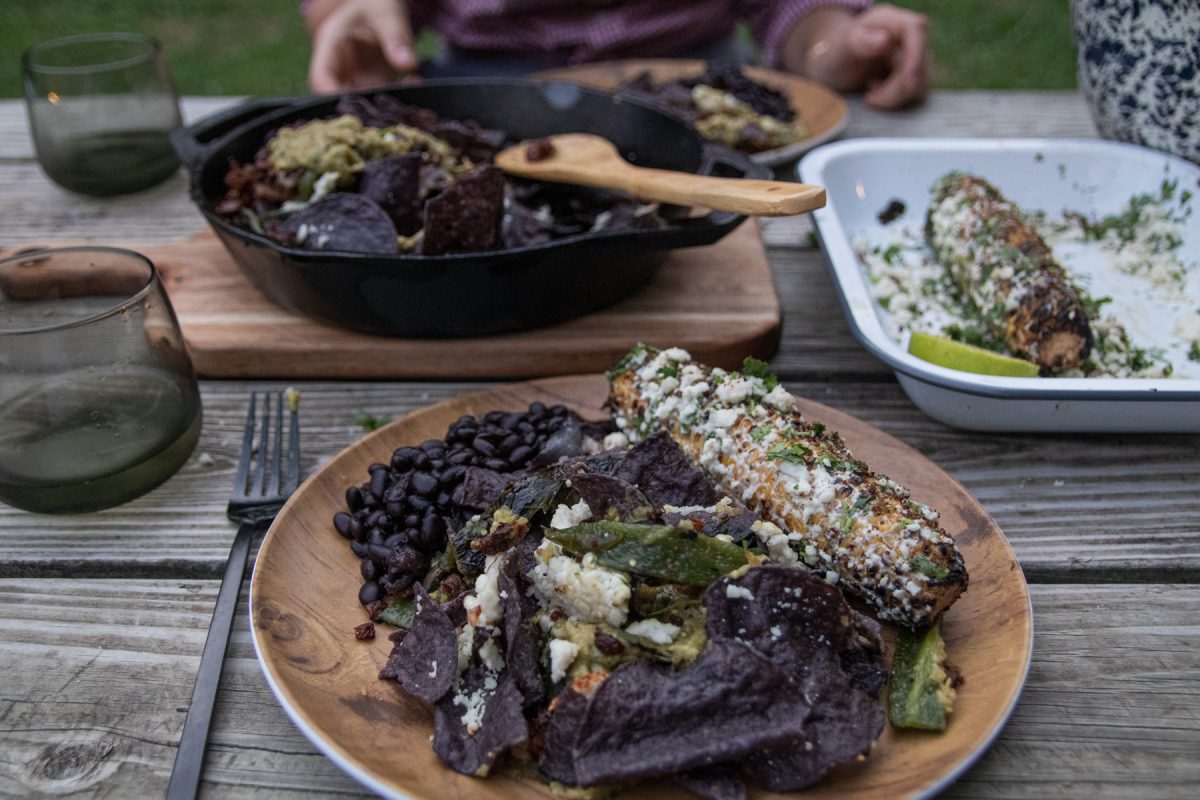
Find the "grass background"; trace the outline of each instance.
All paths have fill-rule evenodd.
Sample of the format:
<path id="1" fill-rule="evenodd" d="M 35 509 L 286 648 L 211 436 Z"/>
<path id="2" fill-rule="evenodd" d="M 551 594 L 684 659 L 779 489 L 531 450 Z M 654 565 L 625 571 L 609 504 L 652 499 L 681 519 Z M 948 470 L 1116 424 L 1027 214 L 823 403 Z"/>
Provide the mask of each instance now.
<path id="1" fill-rule="evenodd" d="M 1 0 L 0 5 L 0 97 L 21 96 L 19 53 L 35 42 L 78 33 L 112 30 L 145 32 L 161 40 L 181 95 L 271 95 L 304 93 L 309 41 L 295 0 Z M 899 4 L 929 14 L 935 63 L 935 86 L 945 88 L 1063 89 L 1075 87 L 1075 53 L 1067 0 L 895 0 Z"/>

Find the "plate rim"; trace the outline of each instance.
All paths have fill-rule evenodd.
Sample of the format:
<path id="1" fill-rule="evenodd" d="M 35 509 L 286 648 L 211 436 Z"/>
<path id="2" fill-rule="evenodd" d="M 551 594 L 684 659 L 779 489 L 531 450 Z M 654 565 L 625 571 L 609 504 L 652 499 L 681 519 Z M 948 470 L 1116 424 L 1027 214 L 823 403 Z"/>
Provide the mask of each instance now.
<path id="1" fill-rule="evenodd" d="M 274 697 L 305 738 L 348 775 L 379 795 L 396 800 L 413 800 L 410 796 L 357 763 L 338 743 L 327 737 L 309 721 L 269 666 L 264 635 L 255 622 L 261 584 L 259 580 L 259 559 L 279 535 L 279 519 L 286 519 L 289 508 L 297 504 L 307 488 L 317 483 L 320 476 L 351 452 L 366 448 L 419 415 L 431 414 L 444 407 L 448 408 L 468 398 L 480 398 L 509 391 L 531 389 L 550 395 L 554 385 L 568 385 L 586 378 L 599 386 L 604 376 L 590 373 L 504 383 L 463 393 L 413 410 L 343 448 L 327 460 L 306 479 L 288 501 L 267 531 L 255 557 L 248 593 L 248 619 L 256 660 Z M 993 720 L 981 740 L 948 771 L 908 796 L 914 800 L 931 799 L 953 783 L 988 751 L 1012 716 L 1024 691 L 1032 664 L 1035 630 L 1031 591 L 1015 552 L 1003 531 L 983 506 L 960 482 L 913 447 L 869 422 L 815 400 L 802 397 L 801 401 L 823 414 L 826 410 L 855 419 L 879 435 L 915 453 L 936 467 L 950 486 L 974 500 L 995 532 L 998 543 L 1016 568 L 1023 599 L 1021 611 L 1028 626 L 1028 635 L 1021 644 L 1025 649 L 1019 677 L 1013 684 L 1003 707 Z"/>
<path id="2" fill-rule="evenodd" d="M 747 155 L 750 160 L 768 167 L 783 167 L 793 163 L 806 153 L 838 138 L 844 133 L 849 123 L 849 107 L 844 97 L 829 87 L 801 76 L 768 67 L 743 63 L 742 67 L 754 78 L 777 90 L 777 86 L 770 86 L 771 82 L 782 84 L 792 84 L 819 95 L 822 100 L 837 110 L 837 117 L 832 125 L 820 133 L 791 144 Z M 529 76 L 536 80 L 576 81 L 571 75 L 571 71 L 588 72 L 608 69 L 619 70 L 633 64 L 651 71 L 656 67 L 694 68 L 702 70 L 706 60 L 689 58 L 622 58 L 542 70 Z M 619 93 L 616 88 L 608 90 Z"/>

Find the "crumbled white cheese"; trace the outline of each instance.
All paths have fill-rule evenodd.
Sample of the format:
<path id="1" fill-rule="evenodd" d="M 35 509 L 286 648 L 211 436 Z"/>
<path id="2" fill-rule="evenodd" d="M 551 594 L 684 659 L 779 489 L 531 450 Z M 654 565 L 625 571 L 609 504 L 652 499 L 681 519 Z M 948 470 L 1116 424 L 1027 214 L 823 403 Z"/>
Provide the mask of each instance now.
<path id="1" fill-rule="evenodd" d="M 680 627 L 669 623 L 665 623 L 654 619 L 645 619 L 631 624 L 625 628 L 627 634 L 647 639 L 657 644 L 668 645 L 677 637 L 680 631 Z"/>
<path id="2" fill-rule="evenodd" d="M 579 653 L 579 646 L 573 642 L 555 638 L 550 641 L 549 648 L 552 681 L 557 682 L 565 678 L 567 669 L 573 664 Z"/>
<path id="3" fill-rule="evenodd" d="M 474 627 L 483 627 L 494 626 L 503 616 L 498 579 L 505 560 L 505 552 L 500 554 L 488 557 L 484 572 L 477 576 L 475 584 L 475 594 L 465 598 L 463 604 L 469 623 Z"/>
<path id="4" fill-rule="evenodd" d="M 745 587 L 731 583 L 726 586 L 725 595 L 728 598 L 739 598 L 751 601 L 755 600 L 752 592 Z"/>
<path id="5" fill-rule="evenodd" d="M 557 530 L 562 530 L 573 527 L 589 519 L 593 513 L 585 500 L 582 499 L 574 505 L 559 504 L 551 520 L 550 527 Z"/>
<path id="6" fill-rule="evenodd" d="M 790 412 L 794 410 L 795 404 L 795 399 L 790 393 L 786 391 L 782 385 L 778 385 L 764 396 L 763 401 L 783 412 Z"/>
<path id="7" fill-rule="evenodd" d="M 481 662 L 490 670 L 494 672 L 499 672 L 503 670 L 505 666 L 504 658 L 499 649 L 495 637 L 490 637 L 479 647 L 479 654 Z"/>
<path id="8" fill-rule="evenodd" d="M 554 542 L 544 539 L 535 552 L 537 563 L 528 574 L 531 584 L 531 591 L 545 608 L 562 611 L 576 621 L 592 623 L 604 622 L 621 627 L 627 618 L 630 595 L 628 577 L 624 574 L 596 564 L 594 554 L 586 554 L 581 563 L 568 555 Z"/>
<path id="9" fill-rule="evenodd" d="M 603 449 L 623 449 L 629 446 L 629 440 L 625 433 L 620 431 L 616 431 L 605 436 L 603 440 Z"/>
<path id="10" fill-rule="evenodd" d="M 790 547 L 788 535 L 772 522 L 764 520 L 757 520 L 751 525 L 751 529 L 765 549 L 769 561 L 792 566 L 798 562 L 797 556 L 794 550 Z"/>

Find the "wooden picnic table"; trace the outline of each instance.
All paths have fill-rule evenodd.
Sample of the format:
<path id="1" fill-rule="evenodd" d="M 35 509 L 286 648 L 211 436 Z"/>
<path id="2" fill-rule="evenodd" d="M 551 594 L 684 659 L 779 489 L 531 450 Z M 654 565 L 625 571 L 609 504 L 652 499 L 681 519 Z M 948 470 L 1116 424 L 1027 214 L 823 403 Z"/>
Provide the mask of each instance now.
<path id="1" fill-rule="evenodd" d="M 910 444 L 961 481 L 980 500 L 1009 537 L 1031 586 L 1036 623 L 1032 670 L 1016 712 L 988 752 L 945 795 L 951 797 L 1194 798 L 1200 773 L 1200 435 L 989 435 L 953 430 L 926 417 L 903 395 L 890 370 L 859 347 L 844 321 L 821 254 L 811 243 L 807 218 L 765 221 L 764 231 L 785 317 L 781 346 L 772 363 L 788 389 L 858 416 Z M 224 514 L 250 389 L 282 388 L 280 381 L 205 381 L 201 381 L 205 420 L 199 446 L 182 471 L 152 493 L 115 509 L 81 516 L 42 516 L 0 508 L 0 795 L 160 796 L 171 770 L 228 547 L 235 533 Z M 214 796 L 362 795 L 364 791 L 304 738 L 272 696 L 254 656 L 244 601 L 224 669 L 204 775 L 204 791 Z M 33 159 L 22 103 L 0 100 L 0 246 L 59 239 L 89 239 L 107 243 L 173 241 L 200 230 L 204 222 L 187 199 L 183 174 L 145 193 L 108 200 L 85 199 L 51 185 Z M 1091 137 L 1096 133 L 1082 100 L 1075 92 L 945 92 L 915 110 L 884 115 L 852 101 L 847 136 L 1014 136 Z M 361 436 L 360 410 L 388 419 L 479 387 L 477 382 L 292 382 L 303 394 L 305 474 Z M 228 98 L 188 98 L 184 113 L 191 120 L 231 102 Z"/>

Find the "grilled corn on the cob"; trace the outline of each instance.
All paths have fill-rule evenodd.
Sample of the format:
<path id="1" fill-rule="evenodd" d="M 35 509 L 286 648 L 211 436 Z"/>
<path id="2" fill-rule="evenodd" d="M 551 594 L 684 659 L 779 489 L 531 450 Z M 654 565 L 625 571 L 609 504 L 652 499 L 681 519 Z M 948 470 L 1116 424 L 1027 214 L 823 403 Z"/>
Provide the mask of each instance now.
<path id="1" fill-rule="evenodd" d="M 1086 311 L 1075 289 L 1039 234 L 1022 217 L 1018 209 L 982 178 L 951 171 L 935 184 L 926 227 L 926 236 L 939 261 L 945 266 L 968 302 L 982 315 L 997 336 L 1002 337 L 1013 353 L 1053 373 L 1080 367 L 1090 352 L 1092 337 Z"/>
<path id="2" fill-rule="evenodd" d="M 968 579 L 963 559 L 952 538 L 937 525 L 938 513 L 909 497 L 902 487 L 853 458 L 838 434 L 806 420 L 794 407 L 794 398 L 772 379 L 708 368 L 692 362 L 687 352 L 676 348 L 660 351 L 638 346 L 610 372 L 610 403 L 618 425 L 632 441 L 664 429 L 725 489 L 762 515 L 765 521 L 756 524 L 756 534 L 771 561 L 804 564 L 866 600 L 882 619 L 916 627 L 934 622 L 966 588 Z"/>

